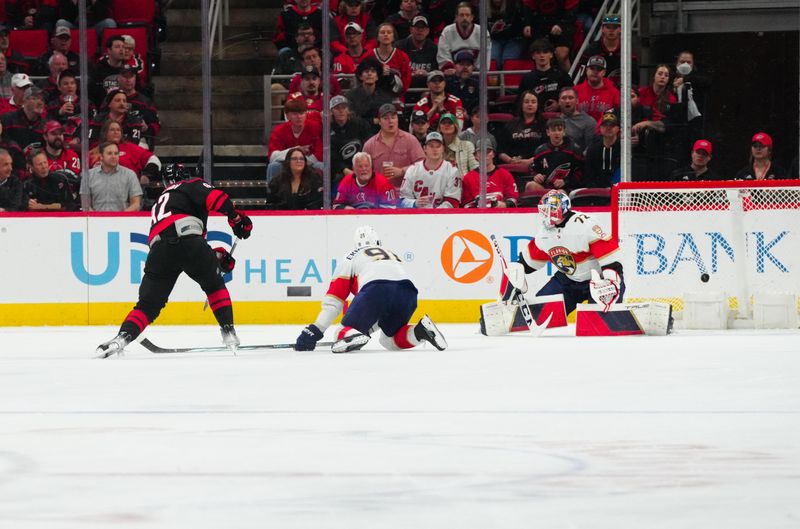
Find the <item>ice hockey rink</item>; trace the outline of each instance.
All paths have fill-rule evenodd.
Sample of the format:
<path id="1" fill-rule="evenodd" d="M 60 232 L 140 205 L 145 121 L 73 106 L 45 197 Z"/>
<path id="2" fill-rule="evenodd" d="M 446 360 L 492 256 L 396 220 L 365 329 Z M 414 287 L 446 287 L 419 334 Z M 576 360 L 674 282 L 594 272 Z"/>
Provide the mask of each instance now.
<path id="1" fill-rule="evenodd" d="M 679 331 L 667 337 L 576 338 L 552 331 L 538 340 L 524 334 L 492 338 L 479 336 L 476 325 L 441 325 L 451 348 L 387 352 L 373 341 L 361 352 L 335 355 L 327 351 L 266 350 L 230 353 L 154 354 L 133 343 L 122 358 L 89 359 L 97 344 L 115 335 L 116 327 L 50 328 L 5 328 L 0 335 L 0 527 L 5 528 L 351 528 L 546 528 L 551 529 L 800 528 L 800 333 L 792 331 Z M 211 326 L 173 327 L 155 325 L 146 333 L 153 342 L 166 347 L 219 344 L 217 330 Z M 294 341 L 300 326 L 239 326 L 239 334 L 244 344 Z"/>

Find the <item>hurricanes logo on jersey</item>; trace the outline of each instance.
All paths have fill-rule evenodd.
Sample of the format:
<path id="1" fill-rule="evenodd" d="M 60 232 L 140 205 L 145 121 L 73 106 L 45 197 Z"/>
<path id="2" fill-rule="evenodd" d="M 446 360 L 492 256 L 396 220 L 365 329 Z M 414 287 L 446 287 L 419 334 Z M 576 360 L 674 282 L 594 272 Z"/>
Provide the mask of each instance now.
<path id="1" fill-rule="evenodd" d="M 560 271 L 569 276 L 573 275 L 577 269 L 577 265 L 574 257 L 570 251 L 566 248 L 557 246 L 550 249 L 549 254 L 551 261 Z"/>

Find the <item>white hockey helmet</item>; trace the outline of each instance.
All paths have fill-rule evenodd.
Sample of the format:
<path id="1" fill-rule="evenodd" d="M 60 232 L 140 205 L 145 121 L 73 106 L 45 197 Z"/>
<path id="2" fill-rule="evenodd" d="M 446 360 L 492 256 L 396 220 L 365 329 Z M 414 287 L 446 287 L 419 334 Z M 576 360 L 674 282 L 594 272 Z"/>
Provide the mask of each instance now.
<path id="1" fill-rule="evenodd" d="M 380 246 L 381 243 L 380 238 L 376 231 L 370 225 L 364 225 L 357 228 L 354 235 L 354 244 L 357 249 L 372 246 Z"/>
<path id="2" fill-rule="evenodd" d="M 541 220 L 545 227 L 551 228 L 561 223 L 571 208 L 571 202 L 569 196 L 562 190 L 553 189 L 547 192 L 541 199 L 538 208 Z"/>

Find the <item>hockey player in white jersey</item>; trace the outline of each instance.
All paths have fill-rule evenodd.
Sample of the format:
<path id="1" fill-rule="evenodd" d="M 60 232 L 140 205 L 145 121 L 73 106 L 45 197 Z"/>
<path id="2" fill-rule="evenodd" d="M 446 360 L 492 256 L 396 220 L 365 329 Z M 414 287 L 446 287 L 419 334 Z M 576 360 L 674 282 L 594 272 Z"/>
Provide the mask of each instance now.
<path id="1" fill-rule="evenodd" d="M 596 220 L 588 215 L 572 211 L 570 199 L 566 193 L 560 190 L 551 190 L 543 196 L 538 207 L 541 223 L 536 232 L 535 237 L 520 253 L 518 262 L 509 264 L 509 282 L 506 286 L 504 299 L 510 299 L 513 287 L 519 288 L 524 293 L 527 289 L 525 275 L 545 266 L 549 260 L 558 270 L 548 282 L 537 292 L 536 296 L 563 294 L 566 314 L 570 314 L 578 303 L 585 301 L 602 305 L 606 311 L 615 303 L 621 303 L 625 288 L 622 265 L 619 261 L 619 248 L 616 239 L 602 228 Z"/>
<path id="2" fill-rule="evenodd" d="M 299 351 L 314 350 L 317 343 L 342 309 L 350 293 L 355 295 L 342 320 L 342 327 L 332 348 L 332 352 L 345 352 L 359 349 L 367 343 L 374 332 L 382 331 L 379 341 L 387 349 L 394 350 L 411 348 L 423 342 L 428 342 L 438 349 L 443 351 L 447 346 L 446 340 L 427 314 L 414 326 L 408 323 L 417 306 L 417 290 L 405 271 L 400 258 L 382 246 L 376 231 L 371 226 L 362 226 L 355 231 L 355 249 L 350 252 L 338 263 L 328 290 L 322 302 L 322 309 L 314 322 L 303 329 L 296 341 L 295 349 Z"/>
<path id="3" fill-rule="evenodd" d="M 425 158 L 416 162 L 407 168 L 400 191 L 400 199 L 398 205 L 404 208 L 456 208 L 460 206 L 462 191 L 461 179 L 457 168 L 444 159 L 444 141 L 441 133 L 433 131 L 427 134 L 424 148 Z"/>

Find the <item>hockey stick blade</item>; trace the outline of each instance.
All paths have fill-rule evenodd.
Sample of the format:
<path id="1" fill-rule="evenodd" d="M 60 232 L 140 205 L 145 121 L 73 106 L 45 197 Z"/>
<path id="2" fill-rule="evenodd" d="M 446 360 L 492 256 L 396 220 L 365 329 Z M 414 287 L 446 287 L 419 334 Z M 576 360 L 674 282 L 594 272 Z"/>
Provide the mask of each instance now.
<path id="1" fill-rule="evenodd" d="M 146 338 L 141 340 L 141 345 L 151 352 L 156 354 L 185 353 L 220 352 L 230 352 L 229 348 L 225 346 L 197 347 L 177 348 L 165 348 L 158 346 Z M 282 344 L 268 344 L 246 345 L 241 345 L 237 347 L 237 351 L 272 349 L 294 349 L 295 343 L 284 343 Z M 334 342 L 319 342 L 317 346 L 331 346 Z"/>
<path id="2" fill-rule="evenodd" d="M 550 314 L 542 325 L 537 325 L 530 311 L 529 307 L 522 294 L 519 290 L 515 288 L 515 299 L 519 305 L 519 309 L 533 337 L 540 337 L 549 324 L 552 314 Z M 503 273 L 508 278 L 508 266 L 497 239 L 494 234 L 490 234 L 490 238 L 501 265 Z"/>

